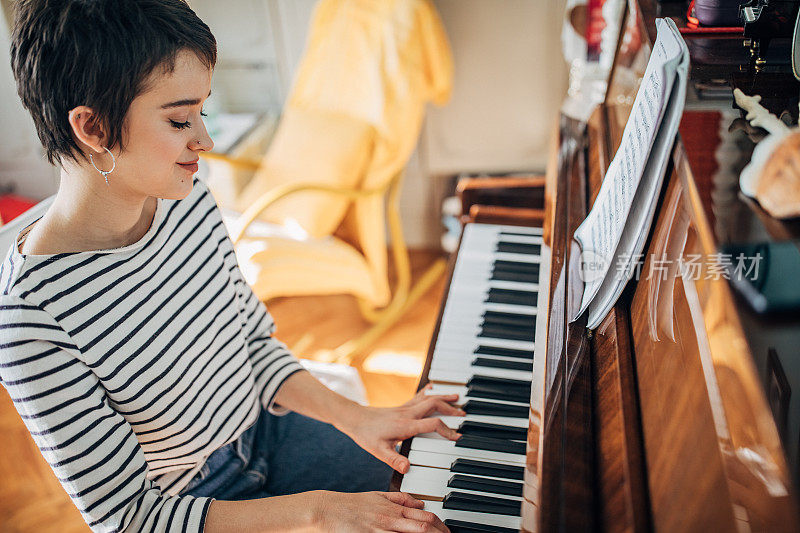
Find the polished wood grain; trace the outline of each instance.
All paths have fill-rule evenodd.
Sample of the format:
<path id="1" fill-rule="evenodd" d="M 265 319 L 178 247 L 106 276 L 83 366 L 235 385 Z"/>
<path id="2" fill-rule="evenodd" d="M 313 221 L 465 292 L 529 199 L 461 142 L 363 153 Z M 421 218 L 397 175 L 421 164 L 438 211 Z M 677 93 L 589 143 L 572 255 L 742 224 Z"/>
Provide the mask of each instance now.
<path id="1" fill-rule="evenodd" d="M 631 280 L 617 305 L 596 331 L 584 333 L 591 341 L 589 352 L 591 393 L 586 393 L 582 362 L 587 346 L 576 337 L 566 311 L 575 297 L 570 290 L 570 237 L 574 227 L 572 194 L 584 184 L 589 202 L 595 198 L 608 163 L 616 150 L 648 55 L 653 32 L 643 21 L 652 10 L 631 0 L 625 25 L 627 50 L 621 48 L 606 102 L 587 123 L 585 132 L 560 133 L 560 157 L 554 178 L 547 181 L 546 202 L 554 202 L 544 232 L 552 235 L 551 283 L 548 316 L 545 422 L 539 462 L 540 502 L 524 502 L 538 517 L 538 531 L 602 530 L 609 531 L 786 531 L 798 529 L 796 499 L 777 432 L 737 314 L 730 287 L 723 278 L 693 280 L 678 269 L 682 258 L 698 253 L 708 260 L 718 249 L 682 142 L 676 142 L 647 243 L 643 278 Z M 570 421 L 580 420 L 588 405 L 595 418 L 583 433 L 570 430 Z M 588 481 L 583 468 L 587 457 L 594 457 L 593 474 Z M 573 147 L 589 136 L 585 156 Z M 587 495 L 587 485 L 595 494 Z"/>
<path id="2" fill-rule="evenodd" d="M 541 226 L 544 220 L 545 214 L 543 209 L 534 209 L 514 208 L 498 206 L 478 205 L 472 205 L 467 216 L 462 218 L 463 223 L 475 222 L 511 225 L 532 226 Z"/>
<path id="3" fill-rule="evenodd" d="M 602 503 L 598 510 L 599 529 L 610 532 L 642 532 L 650 530 L 650 513 L 646 469 L 642 445 L 639 407 L 636 394 L 637 384 L 630 342 L 629 314 L 625 305 L 616 305 L 595 332 L 592 341 L 593 392 L 595 401 L 595 439 L 597 447 L 597 470 L 598 498 Z"/>
<path id="4" fill-rule="evenodd" d="M 472 207 L 477 205 L 511 207 L 511 208 L 538 209 L 543 208 L 545 176 L 530 174 L 524 175 L 466 178 L 460 179 L 457 185 L 456 192 L 462 203 L 462 213 L 470 213 Z"/>

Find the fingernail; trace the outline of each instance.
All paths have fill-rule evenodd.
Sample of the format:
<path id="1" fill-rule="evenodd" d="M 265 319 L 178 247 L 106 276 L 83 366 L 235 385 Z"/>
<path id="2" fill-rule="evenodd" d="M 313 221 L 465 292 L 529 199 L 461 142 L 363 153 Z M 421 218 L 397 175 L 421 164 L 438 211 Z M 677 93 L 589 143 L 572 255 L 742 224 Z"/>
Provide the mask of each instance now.
<path id="1" fill-rule="evenodd" d="M 459 415 L 462 416 L 466 416 L 466 412 L 463 410 L 458 410 Z"/>

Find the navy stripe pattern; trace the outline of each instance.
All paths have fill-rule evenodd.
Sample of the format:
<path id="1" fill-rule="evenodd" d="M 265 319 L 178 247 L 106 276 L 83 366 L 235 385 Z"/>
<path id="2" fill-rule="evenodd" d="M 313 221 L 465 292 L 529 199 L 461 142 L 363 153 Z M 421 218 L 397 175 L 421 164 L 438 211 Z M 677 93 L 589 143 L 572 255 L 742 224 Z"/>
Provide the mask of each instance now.
<path id="1" fill-rule="evenodd" d="M 262 407 L 281 415 L 272 400 L 283 381 L 303 367 L 274 336 L 274 322 L 242 277 L 219 211 L 206 186 L 197 180 L 189 197 L 178 201 L 160 200 L 151 228 L 136 244 L 115 250 L 44 256 L 22 256 L 14 246 L 3 263 L 0 277 L 0 379 L 42 453 L 91 528 L 96 531 L 201 531 L 211 499 L 179 495 L 212 452 L 234 439 L 255 422 Z"/>

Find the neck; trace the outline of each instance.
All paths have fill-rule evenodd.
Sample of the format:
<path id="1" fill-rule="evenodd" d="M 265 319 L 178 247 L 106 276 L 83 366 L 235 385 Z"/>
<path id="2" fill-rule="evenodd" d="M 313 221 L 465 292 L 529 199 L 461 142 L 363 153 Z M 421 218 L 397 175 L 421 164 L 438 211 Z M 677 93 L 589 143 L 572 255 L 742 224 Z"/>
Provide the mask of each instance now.
<path id="1" fill-rule="evenodd" d="M 58 233 L 68 238 L 73 251 L 85 251 L 118 248 L 133 244 L 143 237 L 151 225 L 157 202 L 156 198 L 132 193 L 96 179 L 84 169 L 62 170 L 60 187 L 53 204 L 45 216 L 47 223 L 57 229 Z"/>

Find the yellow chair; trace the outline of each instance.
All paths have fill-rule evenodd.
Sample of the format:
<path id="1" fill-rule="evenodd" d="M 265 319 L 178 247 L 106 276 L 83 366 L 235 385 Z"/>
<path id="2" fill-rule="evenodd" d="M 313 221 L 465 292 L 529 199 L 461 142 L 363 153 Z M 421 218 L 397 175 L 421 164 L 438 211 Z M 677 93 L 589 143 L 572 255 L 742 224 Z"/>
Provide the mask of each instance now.
<path id="1" fill-rule="evenodd" d="M 321 0 L 315 9 L 307 47 L 272 143 L 252 178 L 236 200 L 241 217 L 229 224 L 243 274 L 261 300 L 292 295 L 354 294 L 364 317 L 375 325 L 365 335 L 334 350 L 333 359 L 345 363 L 386 330 L 444 271 L 444 262 L 437 262 L 412 290 L 408 255 L 403 237 L 398 203 L 404 168 L 416 144 L 427 101 L 445 103 L 452 87 L 452 61 L 443 28 L 429 0 Z M 392 292 L 388 280 L 387 227 L 391 240 L 397 283 Z M 340 237 L 348 228 L 350 238 Z"/>

